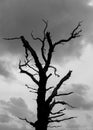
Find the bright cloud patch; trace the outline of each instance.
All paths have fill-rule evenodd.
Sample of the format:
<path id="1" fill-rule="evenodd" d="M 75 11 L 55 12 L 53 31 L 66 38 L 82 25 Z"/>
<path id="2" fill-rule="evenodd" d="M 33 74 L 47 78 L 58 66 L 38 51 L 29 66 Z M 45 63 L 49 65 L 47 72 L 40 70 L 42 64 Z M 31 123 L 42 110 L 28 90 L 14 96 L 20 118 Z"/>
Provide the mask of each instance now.
<path id="1" fill-rule="evenodd" d="M 90 0 L 88 4 L 89 6 L 93 6 L 93 0 Z"/>

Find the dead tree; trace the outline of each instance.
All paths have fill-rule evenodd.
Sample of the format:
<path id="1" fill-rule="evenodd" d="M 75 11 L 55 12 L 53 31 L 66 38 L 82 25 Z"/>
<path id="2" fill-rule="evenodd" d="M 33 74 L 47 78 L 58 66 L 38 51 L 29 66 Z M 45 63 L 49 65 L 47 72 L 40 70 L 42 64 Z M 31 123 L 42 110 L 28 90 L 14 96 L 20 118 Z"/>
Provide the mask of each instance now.
<path id="1" fill-rule="evenodd" d="M 33 40 L 38 41 L 41 43 L 41 50 L 40 50 L 43 61 L 43 63 L 42 63 L 40 58 L 35 50 L 31 45 L 25 38 L 24 36 L 17 37 L 11 38 L 3 38 L 6 40 L 14 40 L 18 39 L 21 40 L 22 43 L 25 50 L 25 60 L 23 64 L 22 64 L 20 59 L 19 66 L 20 72 L 29 76 L 34 83 L 36 84 L 37 88 L 33 88 L 26 85 L 29 90 L 30 88 L 30 92 L 36 93 L 37 95 L 37 100 L 36 98 L 37 106 L 37 120 L 34 122 L 29 121 L 25 116 L 25 118 L 21 118 L 20 116 L 20 119 L 25 121 L 35 128 L 35 130 L 47 130 L 48 126 L 52 127 L 54 126 L 50 124 L 52 123 L 56 124 L 65 120 L 67 120 L 75 118 L 76 117 L 65 117 L 65 113 L 64 112 L 66 108 L 66 106 L 72 107 L 71 105 L 64 101 L 58 101 L 56 97 L 73 94 L 73 92 L 59 94 L 58 91 L 65 81 L 67 81 L 70 77 L 72 72 L 70 69 L 69 71 L 64 77 L 60 78 L 60 81 L 53 87 L 47 86 L 47 83 L 50 78 L 53 74 L 58 77 L 60 76 L 57 73 L 57 68 L 51 64 L 52 56 L 53 58 L 53 53 L 57 45 L 64 45 L 73 39 L 80 37 L 80 32 L 81 34 L 82 30 L 78 28 L 82 27 L 81 26 L 81 22 L 78 23 L 78 24 L 73 30 L 70 35 L 67 39 L 62 39 L 54 43 L 53 42 L 49 31 L 47 31 L 48 27 L 48 22 L 44 20 L 43 21 L 45 25 L 43 32 L 43 38 L 37 37 L 34 36 L 32 32 L 31 35 L 31 36 Z M 56 105 L 58 105 L 58 104 L 62 105 L 62 108 L 59 110 L 54 112 L 53 110 Z M 32 60 L 31 59 L 32 56 L 34 62 L 34 66 L 31 65 Z M 46 96 L 47 94 L 51 89 L 51 93 L 48 97 Z M 31 71 L 27 71 L 26 68 L 27 67 L 32 70 Z M 52 69 L 54 72 L 52 73 L 48 70 Z M 48 48 L 46 48 L 46 43 L 48 46 Z M 64 105 L 64 110 L 63 108 Z M 56 127 L 55 125 L 54 127 Z"/>

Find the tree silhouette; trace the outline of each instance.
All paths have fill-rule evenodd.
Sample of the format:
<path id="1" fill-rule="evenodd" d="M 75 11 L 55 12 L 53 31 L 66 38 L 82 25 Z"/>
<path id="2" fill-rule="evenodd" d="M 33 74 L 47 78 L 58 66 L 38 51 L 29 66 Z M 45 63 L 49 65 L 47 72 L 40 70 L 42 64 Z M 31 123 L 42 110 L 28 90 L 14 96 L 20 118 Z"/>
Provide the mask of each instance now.
<path id="1" fill-rule="evenodd" d="M 24 36 L 17 37 L 11 38 L 3 38 L 6 40 L 14 40 L 18 39 L 22 41 L 23 46 L 25 50 L 25 60 L 23 64 L 22 64 L 20 59 L 19 66 L 20 72 L 29 76 L 34 83 L 36 84 L 37 88 L 33 88 L 26 85 L 27 88 L 31 90 L 29 91 L 37 94 L 37 100 L 36 98 L 37 106 L 37 120 L 34 122 L 30 121 L 26 118 L 21 118 L 20 116 L 20 119 L 25 121 L 35 128 L 35 130 L 47 130 L 48 126 L 52 127 L 56 127 L 57 123 L 67 120 L 75 118 L 76 117 L 65 117 L 65 113 L 64 112 L 66 109 L 65 105 L 66 106 L 68 106 L 72 108 L 74 107 L 64 101 L 58 101 L 56 97 L 64 96 L 65 95 L 69 95 L 73 93 L 73 92 L 59 94 L 58 91 L 65 81 L 67 81 L 70 77 L 72 72 L 70 69 L 69 72 L 63 77 L 62 77 L 58 83 L 52 87 L 46 85 L 51 76 L 54 75 L 58 77 L 60 77 L 57 73 L 57 68 L 51 64 L 53 53 L 56 47 L 61 44 L 62 45 L 64 45 L 73 39 L 80 37 L 80 32 L 81 34 L 82 30 L 78 28 L 82 27 L 81 26 L 81 22 L 78 23 L 78 24 L 73 30 L 70 35 L 67 39 L 62 39 L 58 41 L 53 43 L 51 36 L 49 31 L 47 31 L 48 25 L 48 21 L 43 20 L 43 21 L 45 25 L 43 32 L 43 38 L 37 37 L 34 36 L 32 31 L 31 36 L 33 39 L 33 40 L 41 42 L 41 48 L 40 53 L 41 51 L 41 57 L 43 61 L 43 63 L 37 53 L 31 45 L 25 38 Z M 62 105 L 62 107 L 60 110 L 56 111 L 54 111 L 55 106 L 60 105 L 58 104 Z M 48 96 L 46 96 L 47 94 L 51 89 L 51 94 Z M 31 65 L 32 59 L 34 62 L 34 66 Z M 32 70 L 27 72 L 26 67 L 30 69 Z M 53 73 L 51 73 L 50 69 L 54 70 L 53 71 Z M 46 45 L 47 43 L 48 47 L 46 49 Z M 54 122 L 55 126 L 52 125 Z M 32 57 L 33 59 L 30 58 Z"/>

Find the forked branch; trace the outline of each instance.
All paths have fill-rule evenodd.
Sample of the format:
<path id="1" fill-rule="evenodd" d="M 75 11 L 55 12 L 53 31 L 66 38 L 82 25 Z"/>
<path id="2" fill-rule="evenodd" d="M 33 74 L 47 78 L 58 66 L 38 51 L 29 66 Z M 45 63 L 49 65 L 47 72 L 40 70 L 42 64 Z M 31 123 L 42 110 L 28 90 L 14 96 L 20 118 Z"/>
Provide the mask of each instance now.
<path id="1" fill-rule="evenodd" d="M 38 85 L 38 82 L 34 76 L 34 74 L 32 74 L 27 71 L 22 69 L 21 61 L 20 60 L 19 65 L 20 73 L 23 73 L 27 75 Z"/>
<path id="2" fill-rule="evenodd" d="M 37 93 L 39 93 L 36 91 L 38 90 L 32 87 L 29 87 L 26 83 L 25 86 L 29 89 L 31 90 L 28 92 Z"/>
<path id="3" fill-rule="evenodd" d="M 73 94 L 75 92 L 68 92 L 70 93 L 64 93 L 58 94 L 55 96 L 65 96 Z"/>
<path id="4" fill-rule="evenodd" d="M 25 49 L 29 50 L 29 51 L 34 59 L 36 66 L 40 72 L 42 70 L 42 66 L 37 55 L 36 51 L 31 47 L 29 43 L 24 37 L 25 36 L 21 36 L 20 38 L 22 42 Z"/>
<path id="5" fill-rule="evenodd" d="M 54 89 L 51 95 L 50 96 L 47 100 L 48 103 L 50 103 L 55 96 L 56 96 L 59 89 L 64 82 L 70 78 L 72 71 L 71 70 L 62 78 Z"/>
<path id="6" fill-rule="evenodd" d="M 35 40 L 39 40 L 42 44 L 42 39 L 38 37 L 36 37 L 33 35 L 33 31 L 32 30 L 31 35 L 32 39 Z"/>
<path id="7" fill-rule="evenodd" d="M 50 115 L 49 119 L 53 119 L 61 117 L 65 115 L 66 114 L 62 113 L 57 115 L 51 116 Z"/>
<path id="8" fill-rule="evenodd" d="M 19 119 L 25 121 L 32 126 L 35 127 L 35 123 L 32 122 L 27 120 L 26 118 L 20 118 L 19 116 Z"/>
<path id="9" fill-rule="evenodd" d="M 73 119 L 78 117 L 67 117 L 69 118 L 59 119 L 54 119 L 56 120 L 51 119 L 50 118 L 49 123 L 53 123 L 54 122 L 58 123 L 63 121 Z"/>
<path id="10" fill-rule="evenodd" d="M 41 54 L 42 54 L 42 58 L 43 58 L 43 60 L 46 62 L 46 57 L 45 57 L 45 40 L 46 38 L 45 38 L 45 34 L 44 34 L 44 39 L 43 40 L 40 38 L 39 37 L 36 37 L 33 35 L 33 32 L 31 33 L 31 36 L 33 38 L 33 40 L 39 40 L 42 43 L 42 47 L 41 47 Z M 45 32 L 44 33 L 45 33 Z"/>
<path id="11" fill-rule="evenodd" d="M 48 67 L 54 69 L 54 72 L 55 76 L 60 77 L 59 73 L 58 75 L 57 72 L 57 68 L 51 65 Z"/>
<path id="12" fill-rule="evenodd" d="M 42 57 L 45 63 L 46 63 L 45 48 L 45 44 L 46 36 L 46 32 L 48 25 L 48 21 L 45 21 L 43 18 L 42 22 L 43 21 L 45 25 L 45 27 L 43 31 L 43 35 L 44 35 L 42 40 L 40 37 L 36 37 L 33 35 L 33 31 L 32 30 L 31 36 L 33 40 L 37 40 L 41 42 L 42 44 L 41 51 Z"/>
<path id="13" fill-rule="evenodd" d="M 26 67 L 26 66 L 33 70 L 34 71 L 38 74 L 39 74 L 39 71 L 32 66 L 28 64 L 30 63 L 28 62 L 32 61 L 27 59 L 25 61 L 24 59 L 24 64 L 21 64 L 21 67 Z"/>
<path id="14" fill-rule="evenodd" d="M 46 49 L 45 48 L 45 42 L 47 38 L 46 37 L 46 32 L 48 25 L 48 21 L 46 21 L 43 19 L 44 24 L 45 22 L 45 27 L 43 31 L 43 35 L 45 35 L 43 37 L 41 50 L 42 57 L 46 64 L 47 60 L 45 54 Z"/>
<path id="15" fill-rule="evenodd" d="M 47 82 L 50 77 L 54 73 L 49 73 L 49 69 L 52 68 L 55 75 L 59 77 L 59 76 L 57 73 L 57 68 L 51 65 L 51 62 L 54 50 L 56 46 L 60 44 L 63 45 L 71 40 L 81 36 L 80 34 L 82 31 L 82 29 L 80 29 L 81 25 L 81 22 L 79 22 L 77 26 L 73 30 L 70 35 L 67 39 L 62 39 L 58 41 L 53 43 L 50 32 L 48 30 L 47 32 L 48 25 L 48 21 L 43 20 L 43 21 L 45 25 L 43 32 L 43 38 L 37 37 L 34 36 L 32 31 L 31 35 L 33 40 L 38 40 L 41 44 L 41 51 L 40 49 L 41 56 L 43 60 L 44 64 L 42 64 L 36 51 L 25 38 L 24 36 L 17 37 L 11 38 L 2 38 L 5 40 L 17 40 L 17 39 L 21 40 L 22 43 L 25 50 L 25 54 L 26 62 L 25 60 L 23 65 L 20 60 L 19 65 L 20 72 L 25 74 L 27 75 L 37 84 L 38 88 L 38 89 L 33 88 L 26 85 L 27 88 L 30 89 L 30 92 L 37 93 L 37 121 L 35 122 L 30 122 L 28 119 L 24 118 L 18 118 L 21 120 L 25 121 L 32 126 L 36 128 L 39 127 L 39 128 L 42 127 L 42 123 L 46 124 L 45 125 L 49 123 L 54 123 L 56 124 L 62 121 L 69 120 L 77 117 L 69 117 L 65 118 L 64 114 L 65 116 L 64 110 L 66 110 L 66 105 L 67 107 L 76 108 L 64 101 L 57 100 L 57 97 L 60 96 L 71 95 L 73 92 L 58 94 L 58 91 L 63 83 L 69 79 L 71 75 L 72 71 L 70 69 L 69 72 L 62 78 L 61 78 L 57 85 L 54 87 L 47 88 Z M 33 58 L 35 65 L 36 66 L 30 66 L 29 54 Z M 61 105 L 62 106 L 62 110 L 61 108 L 57 111 L 53 111 L 56 109 L 52 109 L 57 105 Z M 34 71 L 33 73 L 29 72 L 25 69 L 26 66 L 30 68 Z M 49 97 L 47 95 L 47 91 L 51 90 L 52 88 L 52 91 Z M 38 78 L 34 76 L 38 74 Z M 48 46 L 46 46 L 46 44 L 47 42 Z M 42 113 L 44 114 L 42 117 Z M 33 74 L 34 72 L 36 73 L 34 74 Z M 47 51 L 45 50 L 47 49 Z M 46 98 L 47 96 L 47 100 Z M 46 51 L 46 54 L 45 52 Z"/>
<path id="16" fill-rule="evenodd" d="M 74 27 L 74 29 L 71 33 L 70 37 L 66 38 L 68 39 L 62 39 L 54 43 L 54 47 L 55 47 L 60 44 L 63 44 L 63 46 L 65 42 L 69 42 L 71 40 L 81 36 L 80 34 L 82 31 L 83 30 L 78 28 L 82 26 L 81 25 L 82 21 L 80 21 L 76 27 L 75 29 Z M 79 30 L 78 31 L 78 29 L 79 29 Z"/>
<path id="17" fill-rule="evenodd" d="M 63 113 L 64 109 L 65 110 L 67 109 L 66 108 L 62 109 L 56 112 L 50 112 L 51 115 L 54 115 Z"/>
<path id="18" fill-rule="evenodd" d="M 50 87 L 45 90 L 48 91 L 54 88 L 54 86 Z"/>
<path id="19" fill-rule="evenodd" d="M 47 21 L 43 19 L 41 20 L 45 23 L 45 27 L 43 32 L 44 36 L 43 41 L 45 41 L 46 37 L 46 31 L 48 27 L 48 21 Z"/>
<path id="20" fill-rule="evenodd" d="M 44 70 L 46 73 L 50 65 L 52 57 L 53 49 L 54 51 L 52 40 L 50 34 L 50 32 L 46 32 L 46 37 L 49 47 L 47 56 L 46 63 L 44 67 Z"/>
<path id="21" fill-rule="evenodd" d="M 2 38 L 5 40 L 13 40 L 20 39 L 22 41 L 23 45 L 23 46 L 25 49 L 26 57 L 28 57 L 28 50 L 30 52 L 35 62 L 35 64 L 38 69 L 38 70 L 42 70 L 42 66 L 37 55 L 36 51 L 31 47 L 29 43 L 25 38 L 24 36 L 19 36 L 21 37 L 8 38 Z"/>
<path id="22" fill-rule="evenodd" d="M 66 105 L 72 108 L 76 108 L 72 106 L 68 103 L 64 101 L 55 101 L 54 106 L 58 104 L 65 105 Z"/>

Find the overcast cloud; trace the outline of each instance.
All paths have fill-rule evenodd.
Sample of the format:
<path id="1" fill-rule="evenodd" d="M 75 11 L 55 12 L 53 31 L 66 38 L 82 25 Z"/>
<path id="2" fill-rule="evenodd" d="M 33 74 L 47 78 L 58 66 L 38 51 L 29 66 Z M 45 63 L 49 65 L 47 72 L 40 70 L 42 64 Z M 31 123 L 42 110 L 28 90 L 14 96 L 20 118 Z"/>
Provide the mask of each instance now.
<path id="1" fill-rule="evenodd" d="M 10 127 L 10 130 L 12 129 L 15 130 L 15 129 L 18 130 L 23 128 L 24 129 L 31 127 L 27 124 L 26 123 L 25 121 L 21 121 L 21 120 L 17 118 L 27 118 L 28 120 L 35 121 L 35 117 L 34 113 L 29 110 L 28 107 L 25 102 L 22 98 L 11 98 L 10 101 L 8 101 L 0 100 L 0 129 L 5 130 L 6 130 L 7 126 L 9 130 Z"/>
<path id="2" fill-rule="evenodd" d="M 24 52 L 24 48 L 22 47 L 22 43 L 18 40 L 10 41 L 6 41 L 1 38 L 8 37 L 14 37 L 22 35 L 24 35 L 31 45 L 35 48 L 37 52 L 39 52 L 40 46 L 41 44 L 37 42 L 33 41 L 30 35 L 33 29 L 35 35 L 41 37 L 43 36 L 44 22 L 43 24 L 42 19 L 48 20 L 49 24 L 48 29 L 51 33 L 51 37 L 53 41 L 54 42 L 69 37 L 71 32 L 77 25 L 79 21 L 83 21 L 81 27 L 83 31 L 82 30 L 82 35 L 79 39 L 74 39 L 64 46 L 60 46 L 56 48 L 54 54 L 54 58 L 55 64 L 61 63 L 67 59 L 69 60 L 78 59 L 82 56 L 83 50 L 86 46 L 88 44 L 93 44 L 93 7 L 88 6 L 88 2 L 91 0 L 0 0 L 0 76 L 1 85 L 4 84 L 4 81 L 9 85 L 10 82 L 4 80 L 3 81 L 1 77 L 4 77 L 4 79 L 9 79 L 13 80 L 14 76 L 15 76 L 14 84 L 16 81 L 18 77 L 18 82 L 21 82 L 19 78 L 17 75 L 18 72 L 14 72 L 17 70 L 18 62 L 21 56 Z M 33 112 L 29 110 L 29 109 L 25 102 L 22 98 L 15 98 L 11 97 L 9 101 L 0 100 L 0 130 L 30 130 L 29 126 L 24 122 L 15 117 L 19 117 L 18 116 L 22 117 L 26 117 L 30 120 L 35 120 L 35 116 Z M 70 104 L 77 107 L 77 111 L 81 111 L 80 110 L 89 112 L 93 110 L 93 100 L 86 99 L 89 90 L 89 86 L 88 86 L 84 84 L 72 84 L 70 89 L 67 90 L 75 92 L 72 96 L 69 96 L 65 98 L 64 99 Z M 67 127 L 68 129 L 81 130 L 79 124 L 74 120 L 67 123 Z M 93 119 L 90 115 L 89 113 L 84 117 L 88 120 L 86 121 L 90 121 Z M 24 83 L 26 79 L 27 78 L 24 78 Z M 17 89 L 16 87 L 15 90 Z"/>
<path id="3" fill-rule="evenodd" d="M 51 31 L 53 40 L 56 41 L 59 39 L 68 37 L 73 28 L 77 25 L 79 21 L 83 20 L 82 26 L 83 32 L 83 36 L 84 38 L 86 33 L 88 38 L 91 34 L 92 19 L 93 19 L 92 16 L 93 9 L 88 7 L 87 5 L 88 1 L 86 0 L 81 0 L 83 1 L 77 0 L 57 0 L 59 1 L 53 0 L 37 0 L 39 1 L 34 0 L 28 1 L 30 0 L 19 0 L 21 1 L 15 0 L 3 0 L 5 1 L 0 1 L 0 34 L 1 38 L 4 37 L 12 37 L 17 36 L 24 35 L 31 41 L 31 45 L 38 49 L 37 46 L 37 44 L 33 44 L 34 42 L 31 40 L 30 35 L 30 34 L 32 30 L 33 29 L 37 35 L 41 36 L 41 33 L 44 26 L 42 22 L 42 17 L 44 20 L 44 18 L 48 20 L 49 22 L 49 30 Z M 65 47 L 61 48 L 60 47 L 58 52 L 57 50 L 57 54 L 55 58 L 56 59 L 58 59 L 59 54 L 61 54 L 63 58 L 65 56 L 71 55 L 72 57 L 75 56 L 77 57 L 81 55 L 82 47 L 80 40 L 74 40 L 78 42 L 72 42 L 72 44 L 71 46 L 69 45 Z M 1 40 L 0 46 L 1 53 L 8 51 L 12 53 L 20 53 L 21 50 L 22 52 L 22 47 L 20 43 L 19 45 L 19 41 L 9 42 L 11 41 L 3 41 Z M 3 52 L 1 50 L 3 48 Z"/>
<path id="4" fill-rule="evenodd" d="M 87 98 L 88 96 L 89 87 L 87 85 L 83 84 L 72 84 L 70 90 L 69 87 L 67 91 L 74 92 L 73 94 L 68 96 L 67 98 L 67 96 L 63 97 L 60 97 L 60 99 L 63 98 L 61 99 L 66 101 L 71 105 L 75 107 L 76 107 L 76 109 L 80 110 L 78 109 L 83 110 L 93 110 L 93 100 L 91 101 Z"/>
<path id="5" fill-rule="evenodd" d="M 29 110 L 27 105 L 23 99 L 21 98 L 12 98 L 8 101 L 0 100 L 0 129 L 5 130 L 22 130 L 20 129 L 24 130 L 28 130 L 32 129 L 33 130 L 27 123 L 18 119 L 18 117 L 25 118 L 25 117 L 30 120 L 33 121 L 37 120 L 35 118 L 35 114 L 31 111 Z M 64 127 L 63 126 L 63 130 L 67 130 L 65 129 L 72 130 L 70 129 L 80 130 L 82 128 L 83 130 L 86 125 L 90 124 L 90 129 L 92 126 L 92 121 L 91 112 L 93 109 L 93 101 L 89 102 L 87 99 L 87 102 L 85 96 L 87 95 L 87 91 L 88 87 L 84 85 L 78 84 L 80 85 L 77 85 L 73 84 L 70 90 L 75 92 L 74 96 L 70 96 L 68 99 L 66 96 L 65 100 L 71 104 L 76 106 L 78 111 L 78 113 L 76 114 L 74 114 L 75 110 L 75 108 L 72 113 L 72 114 L 76 115 L 78 115 L 77 117 L 78 117 L 76 121 L 75 119 L 65 122 L 66 126 L 66 128 Z M 89 121 L 87 124 L 87 121 L 85 126 L 82 125 L 84 124 L 79 124 L 78 119 L 79 118 L 80 120 L 80 116 L 84 118 L 84 120 Z M 79 115 L 79 110 L 81 110 L 81 114 Z M 57 128 L 57 130 L 61 130 L 62 128 Z M 84 110 L 83 112 L 82 110 Z M 85 111 L 85 114 L 84 112 L 84 111 Z M 86 112 L 87 111 L 87 114 Z M 70 115 L 70 112 L 69 113 Z"/>

